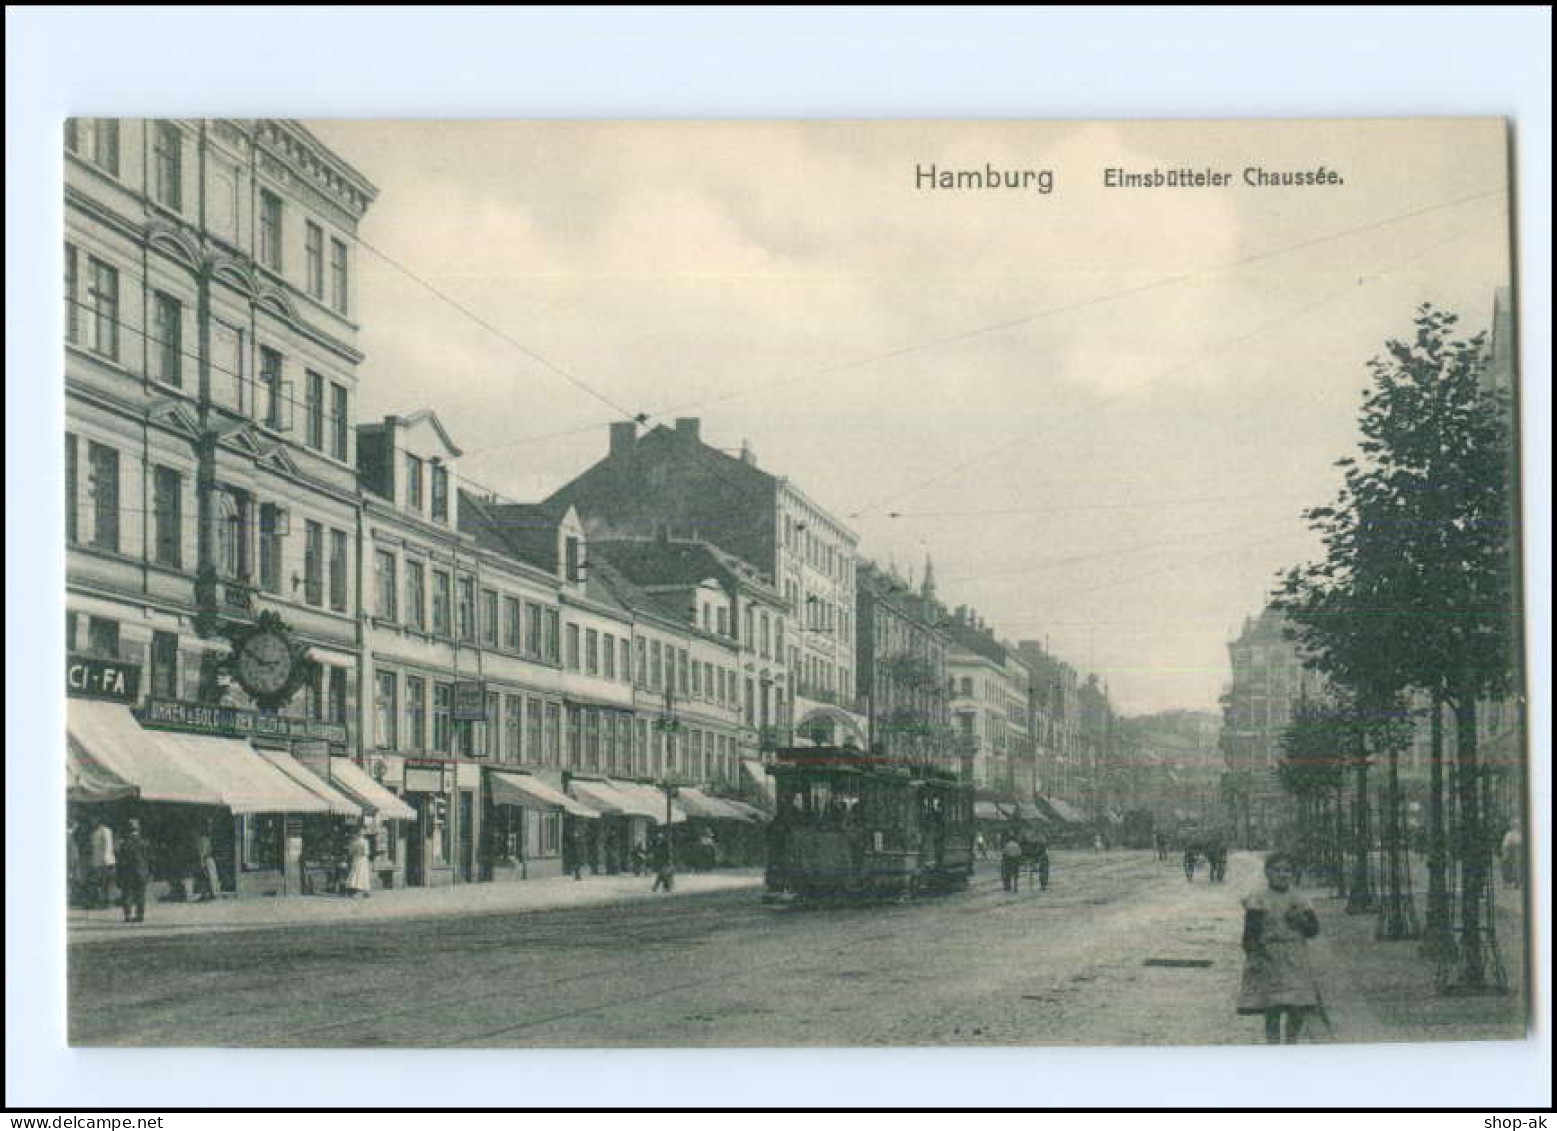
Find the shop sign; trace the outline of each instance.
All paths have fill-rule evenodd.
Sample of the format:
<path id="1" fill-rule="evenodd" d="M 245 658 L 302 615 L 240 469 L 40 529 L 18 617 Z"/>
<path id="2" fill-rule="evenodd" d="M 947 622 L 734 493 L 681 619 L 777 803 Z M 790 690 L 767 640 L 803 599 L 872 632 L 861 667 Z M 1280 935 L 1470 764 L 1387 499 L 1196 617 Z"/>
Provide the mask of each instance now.
<path id="1" fill-rule="evenodd" d="M 446 792 L 444 780 L 445 767 L 441 764 L 417 764 L 407 763 L 404 767 L 403 789 L 407 792 L 442 793 Z"/>
<path id="2" fill-rule="evenodd" d="M 458 721 L 486 721 L 485 704 L 486 697 L 484 683 L 480 681 L 454 681 L 453 686 L 453 694 L 452 717 Z"/>
<path id="3" fill-rule="evenodd" d="M 135 702 L 138 697 L 141 669 L 139 665 L 70 654 L 67 658 L 67 694 L 71 696 L 114 700 L 122 702 Z"/>
<path id="4" fill-rule="evenodd" d="M 151 698 L 144 710 L 136 712 L 143 726 L 242 738 L 267 738 L 291 742 L 309 740 L 345 745 L 348 731 L 344 724 L 315 720 L 290 718 L 248 710 L 176 700 Z"/>

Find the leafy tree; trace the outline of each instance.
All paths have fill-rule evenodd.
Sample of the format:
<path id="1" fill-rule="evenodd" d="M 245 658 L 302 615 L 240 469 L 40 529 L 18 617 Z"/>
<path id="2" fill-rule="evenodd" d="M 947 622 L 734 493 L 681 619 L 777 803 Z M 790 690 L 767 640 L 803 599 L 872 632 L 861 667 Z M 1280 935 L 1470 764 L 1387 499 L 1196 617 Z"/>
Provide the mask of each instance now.
<path id="1" fill-rule="evenodd" d="M 1276 596 L 1314 664 L 1382 708 L 1413 686 L 1447 705 L 1454 715 L 1457 741 L 1456 789 L 1461 828 L 1461 942 L 1455 987 L 1474 992 L 1487 988 L 1489 934 L 1485 901 L 1491 846 L 1481 802 L 1476 720 L 1479 700 L 1505 692 L 1513 676 L 1519 630 L 1514 567 L 1514 498 L 1511 415 L 1506 398 L 1481 388 L 1485 335 L 1452 340 L 1456 316 L 1424 304 L 1417 312 L 1412 340 L 1387 342 L 1385 356 L 1369 361 L 1372 382 L 1361 411 L 1359 456 L 1339 461 L 1345 480 L 1334 504 L 1305 512 L 1326 546 L 1325 560 L 1290 570 Z"/>

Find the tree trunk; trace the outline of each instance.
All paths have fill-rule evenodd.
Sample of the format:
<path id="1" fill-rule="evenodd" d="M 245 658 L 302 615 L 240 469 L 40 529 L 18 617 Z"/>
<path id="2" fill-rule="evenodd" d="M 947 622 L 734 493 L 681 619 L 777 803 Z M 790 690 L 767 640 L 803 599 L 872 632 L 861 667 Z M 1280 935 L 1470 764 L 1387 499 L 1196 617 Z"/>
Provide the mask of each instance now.
<path id="1" fill-rule="evenodd" d="M 1411 863 L 1409 846 L 1406 842 L 1403 808 L 1399 777 L 1399 750 L 1392 744 L 1389 750 L 1387 787 L 1383 801 L 1382 828 L 1382 860 L 1384 871 L 1381 915 L 1377 934 L 1380 939 L 1394 941 L 1416 938 L 1419 932 L 1409 871 Z"/>
<path id="2" fill-rule="evenodd" d="M 1359 750 L 1356 758 L 1353 809 L 1354 854 L 1350 892 L 1345 910 L 1347 914 L 1372 913 L 1376 908 L 1371 872 L 1371 826 L 1367 785 L 1368 764 L 1365 750 Z"/>
<path id="3" fill-rule="evenodd" d="M 1332 865 L 1332 873 L 1338 898 L 1347 897 L 1348 887 L 1346 875 L 1345 849 L 1344 786 L 1338 784 L 1335 789 L 1332 805 L 1334 835 L 1332 839 L 1329 853 Z"/>
<path id="4" fill-rule="evenodd" d="M 1447 879 L 1448 865 L 1446 814 L 1445 809 L 1443 699 L 1436 691 L 1432 697 L 1431 722 L 1428 866 L 1428 886 L 1423 949 L 1430 956 L 1448 956 L 1453 944 L 1452 915 Z"/>
<path id="5" fill-rule="evenodd" d="M 1491 900 L 1489 840 L 1484 819 L 1477 738 L 1477 705 L 1473 695 L 1462 693 L 1453 698 L 1457 744 L 1456 791 L 1459 814 L 1460 863 L 1461 869 L 1460 944 L 1455 971 L 1445 986 L 1451 992 L 1471 994 L 1503 991 L 1502 963 L 1497 954 Z"/>

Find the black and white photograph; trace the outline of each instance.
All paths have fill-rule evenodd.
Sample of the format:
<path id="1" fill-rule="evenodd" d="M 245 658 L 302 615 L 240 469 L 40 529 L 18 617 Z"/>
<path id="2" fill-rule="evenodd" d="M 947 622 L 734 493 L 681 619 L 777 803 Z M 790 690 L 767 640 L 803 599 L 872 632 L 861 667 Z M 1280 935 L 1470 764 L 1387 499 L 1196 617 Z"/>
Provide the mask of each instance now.
<path id="1" fill-rule="evenodd" d="M 520 66 L 544 41 L 471 58 L 496 95 L 466 105 L 456 36 L 486 19 L 425 9 L 428 71 L 396 102 L 311 93 L 298 81 L 331 52 L 319 43 L 285 63 L 258 8 L 224 25 L 276 79 L 254 96 L 193 89 L 221 55 L 193 56 L 176 97 L 86 94 L 46 121 L 47 206 L 24 225 L 36 278 L 8 289 L 8 325 L 42 341 L 41 360 L 8 358 L 8 563 L 44 580 L 8 586 L 8 987 L 28 997 L 7 1027 L 83 1083 L 50 1092 L 141 1114 L 169 1105 L 777 1107 L 1203 1104 L 1262 1107 L 1512 1101 L 1533 1047 L 1549 1047 L 1549 428 L 1549 262 L 1530 258 L 1528 171 L 1550 144 L 1495 99 L 1314 101 L 1297 114 L 1252 94 L 1110 104 L 1054 97 L 982 104 L 932 80 L 979 69 L 951 44 L 882 98 L 781 99 L 771 111 L 716 96 L 746 58 L 732 29 L 771 28 L 806 77 L 870 52 L 821 45 L 863 12 L 716 14 L 681 103 L 652 93 L 677 66 L 643 10 L 589 35 L 644 63 L 610 78 L 580 53 L 575 85 L 520 97 Z M 142 9 L 145 45 L 172 44 L 173 9 Z M 368 28 L 322 87 L 364 69 Z"/>
<path id="2" fill-rule="evenodd" d="M 1526 1028 L 1525 700 L 1518 591 L 1517 320 L 1509 268 L 1506 126 L 1496 119 L 1190 123 L 898 122 L 414 122 L 75 118 L 65 124 L 66 581 L 70 1039 L 79 1044 L 327 1047 L 1180 1044 L 1516 1039 Z"/>

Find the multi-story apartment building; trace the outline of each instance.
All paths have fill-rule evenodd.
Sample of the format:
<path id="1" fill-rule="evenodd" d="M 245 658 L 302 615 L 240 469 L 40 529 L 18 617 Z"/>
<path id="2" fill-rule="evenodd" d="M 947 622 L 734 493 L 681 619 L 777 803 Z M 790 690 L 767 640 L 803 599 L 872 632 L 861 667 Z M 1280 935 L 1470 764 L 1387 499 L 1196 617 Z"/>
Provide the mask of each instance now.
<path id="1" fill-rule="evenodd" d="M 935 593 L 933 568 L 927 559 L 924 577 L 917 591 L 893 572 L 861 559 L 856 570 L 856 584 L 859 682 L 864 694 L 872 747 L 888 756 L 919 761 L 939 761 L 956 770 L 962 766 L 962 756 L 949 708 L 951 689 L 949 617 Z"/>
<path id="2" fill-rule="evenodd" d="M 702 441 L 699 419 L 686 418 L 639 436 L 632 421 L 611 425 L 609 454 L 554 494 L 551 502 L 576 506 L 592 538 L 600 540 L 668 537 L 708 541 L 752 566 L 783 599 L 784 615 L 773 631 L 786 637 L 789 696 L 775 725 L 805 741 L 866 743 L 856 686 L 854 533 L 808 497 L 790 480 L 761 469 L 751 448 L 744 443 L 735 457 Z"/>
<path id="3" fill-rule="evenodd" d="M 131 119 L 94 118 L 66 122 L 64 280 L 66 426 L 67 650 L 141 667 L 140 704 L 164 728 L 204 731 L 218 739 L 253 733 L 257 706 L 231 677 L 232 638 L 269 613 L 295 644 L 302 689 L 265 711 L 263 742 L 319 760 L 355 752 L 357 702 L 357 510 L 353 419 L 359 361 L 354 280 L 358 225 L 376 194 L 375 186 L 297 123 L 279 120 Z M 282 890 L 296 880 L 297 818 L 281 811 L 216 805 L 199 816 L 210 828 L 224 887 L 235 891 Z M 150 812 L 154 840 L 180 822 Z"/>
<path id="4" fill-rule="evenodd" d="M 1030 724 L 1031 672 L 1018 653 L 1000 640 L 980 616 L 960 605 L 947 626 L 952 643 L 948 658 L 951 695 L 949 707 L 963 763 L 965 777 L 981 788 L 999 790 L 1028 799 L 1036 792 L 1038 778 L 1036 753 Z"/>
<path id="5" fill-rule="evenodd" d="M 1074 667 L 1051 653 L 1041 641 L 1025 640 L 1018 644 L 1018 653 L 1031 674 L 1030 716 L 1034 734 L 1039 792 L 1074 806 L 1084 805 L 1088 794 L 1082 757 L 1081 720 L 1078 673 Z"/>

